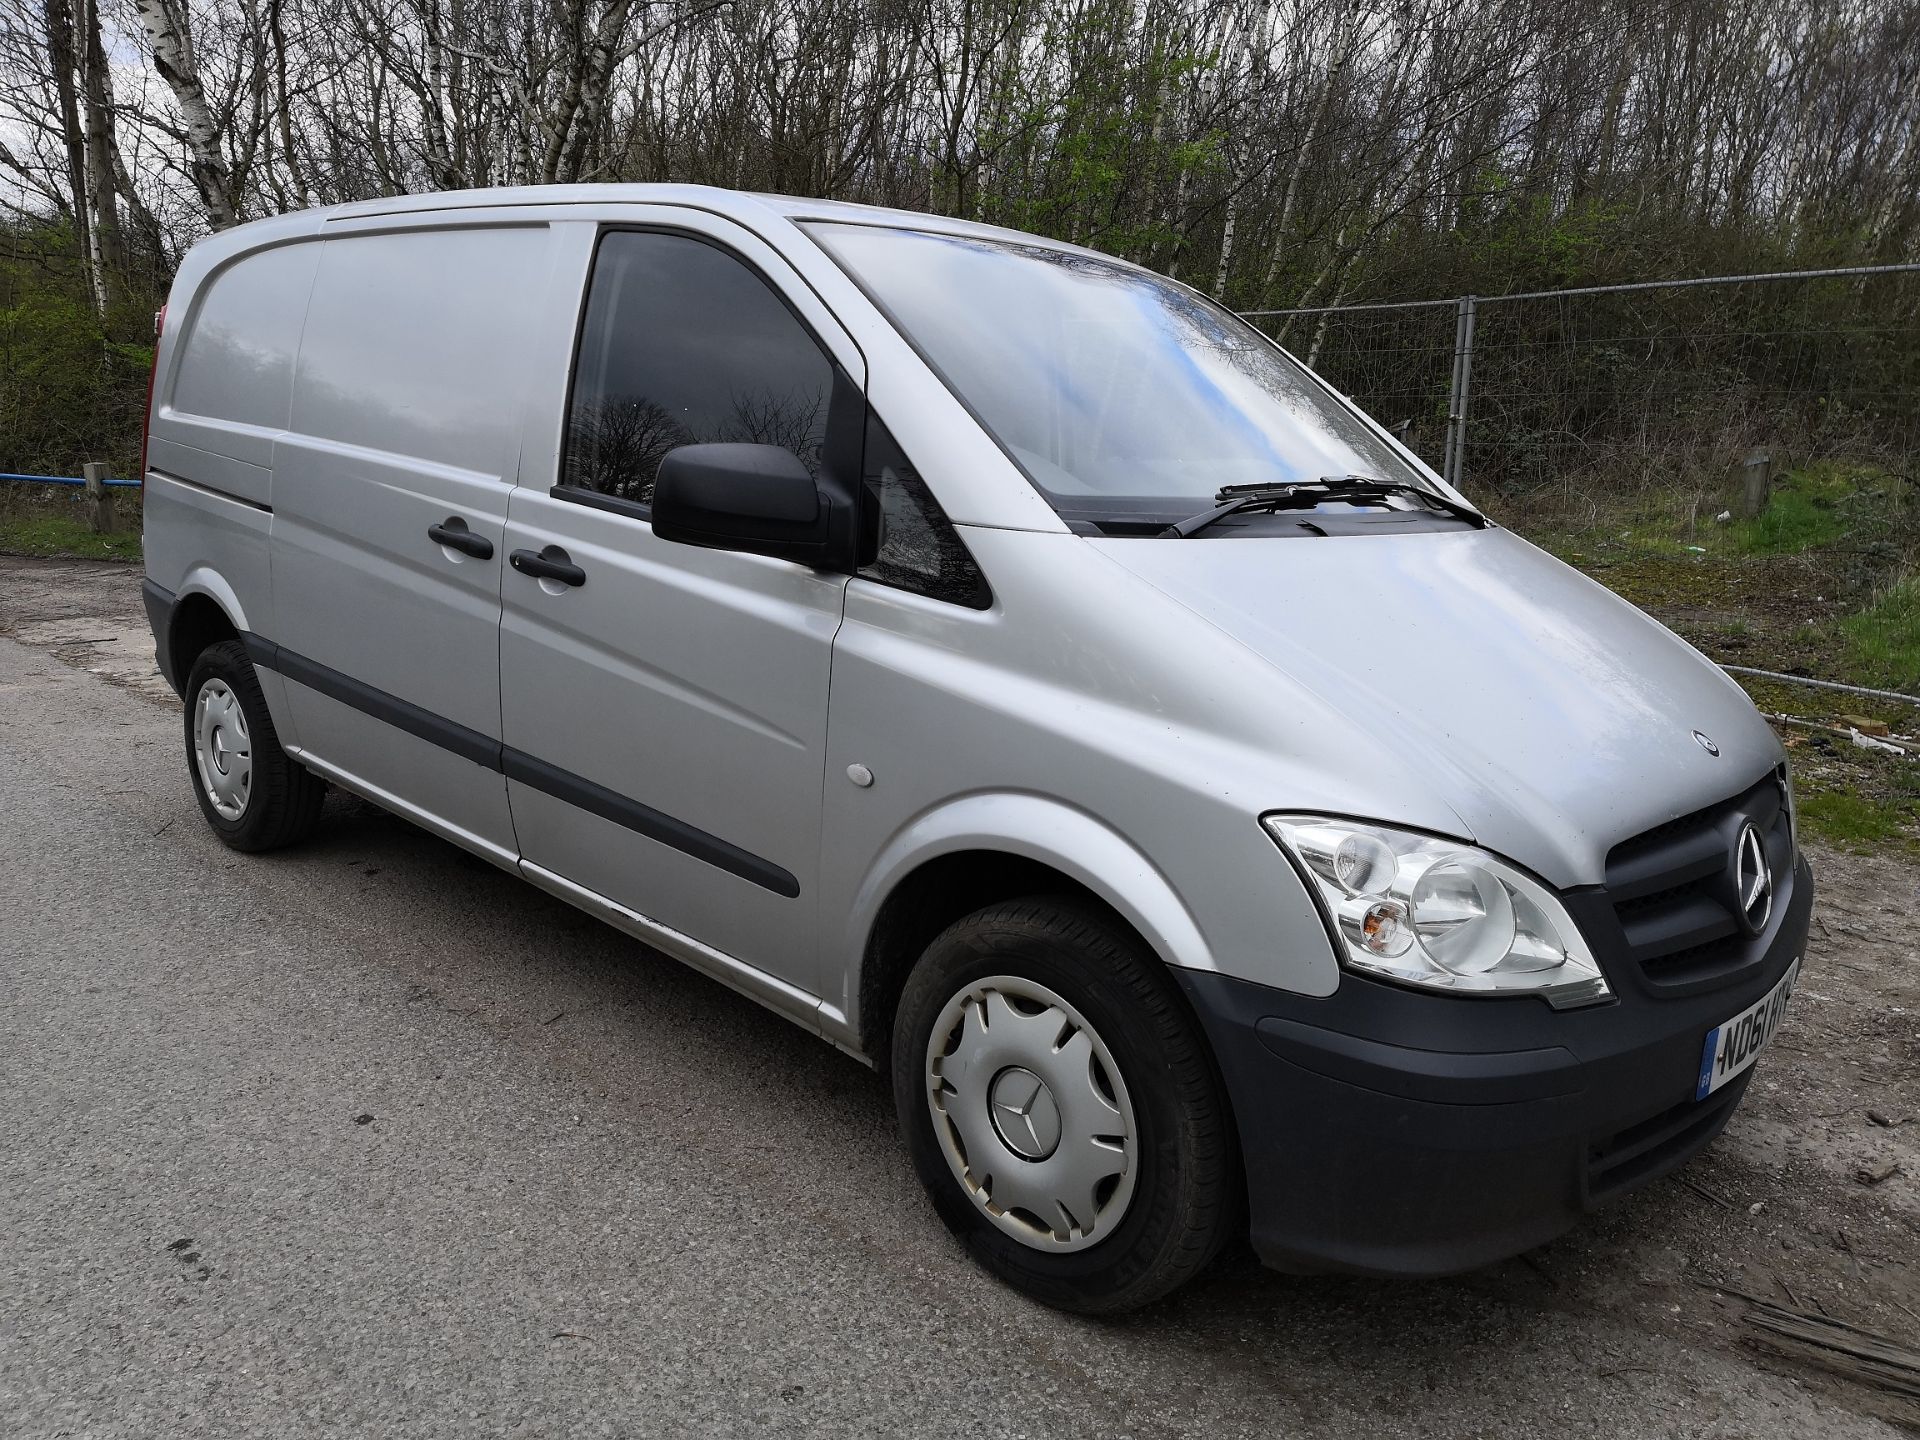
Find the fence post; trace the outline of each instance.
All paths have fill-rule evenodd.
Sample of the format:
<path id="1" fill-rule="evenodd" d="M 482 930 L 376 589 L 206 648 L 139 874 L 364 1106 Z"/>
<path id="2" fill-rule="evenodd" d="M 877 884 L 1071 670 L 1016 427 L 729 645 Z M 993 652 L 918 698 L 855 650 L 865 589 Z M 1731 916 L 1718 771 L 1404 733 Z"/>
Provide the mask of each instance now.
<path id="1" fill-rule="evenodd" d="M 111 533 L 116 526 L 113 500 L 104 483 L 108 475 L 108 465 L 98 462 L 87 462 L 83 466 L 85 493 L 88 499 L 88 517 L 90 528 L 94 533 Z"/>
<path id="2" fill-rule="evenodd" d="M 1456 301 L 1456 339 L 1446 439 L 1443 455 L 1442 476 L 1451 485 L 1458 489 L 1463 482 L 1467 424 L 1471 390 L 1472 358 L 1477 305 L 1476 297 L 1468 295 Z"/>
<path id="3" fill-rule="evenodd" d="M 1749 453 L 1743 465 L 1743 483 L 1741 513 L 1744 518 L 1754 518 L 1763 513 L 1769 503 L 1772 473 L 1772 458 L 1769 451 L 1756 448 Z"/>

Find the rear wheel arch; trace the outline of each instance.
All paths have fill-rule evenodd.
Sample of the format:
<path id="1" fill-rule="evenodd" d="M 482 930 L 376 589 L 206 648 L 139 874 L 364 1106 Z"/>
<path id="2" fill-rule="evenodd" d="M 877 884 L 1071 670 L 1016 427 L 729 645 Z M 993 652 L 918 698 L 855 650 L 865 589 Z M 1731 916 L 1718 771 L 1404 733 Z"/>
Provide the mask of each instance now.
<path id="1" fill-rule="evenodd" d="M 211 646 L 229 640 L 241 640 L 243 632 L 222 604 L 209 592 L 203 590 L 183 595 L 176 600 L 168 627 L 168 653 L 173 674 L 166 677 L 177 692 L 184 692 L 186 679 L 198 657 Z"/>
<path id="2" fill-rule="evenodd" d="M 254 663 L 238 635 L 217 641 L 197 652 L 186 666 L 182 696 L 186 764 L 196 799 L 210 827 L 224 844 L 241 851 L 265 851 L 296 843 L 312 833 L 318 824 L 327 784 L 287 754 L 281 745 Z"/>

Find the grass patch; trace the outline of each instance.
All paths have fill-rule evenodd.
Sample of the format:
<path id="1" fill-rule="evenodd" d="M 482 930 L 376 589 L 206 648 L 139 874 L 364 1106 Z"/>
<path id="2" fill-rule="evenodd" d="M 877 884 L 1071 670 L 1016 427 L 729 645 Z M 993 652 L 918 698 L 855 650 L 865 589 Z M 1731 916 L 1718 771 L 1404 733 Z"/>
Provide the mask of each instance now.
<path id="1" fill-rule="evenodd" d="M 1876 469 L 1828 461 L 1811 464 L 1786 474 L 1775 484 L 1768 507 L 1759 517 L 1741 520 L 1732 526 L 1730 538 L 1735 549 L 1752 554 L 1797 554 L 1813 548 L 1835 545 L 1856 527 L 1856 512 L 1864 511 L 1868 502 L 1888 497 L 1889 477 Z"/>
<path id="2" fill-rule="evenodd" d="M 1890 846 L 1908 838 L 1905 832 L 1903 807 L 1850 790 L 1809 790 L 1802 784 L 1798 798 L 1798 813 L 1801 825 L 1810 834 L 1836 847 L 1859 850 Z"/>
<path id="3" fill-rule="evenodd" d="M 68 556 L 87 559 L 137 561 L 142 556 L 141 537 L 136 529 L 122 529 L 110 534 L 94 534 L 82 519 L 54 510 L 37 508 L 16 514 L 0 514 L 0 551 L 36 556 Z"/>
<path id="4" fill-rule="evenodd" d="M 1909 572 L 1884 589 L 1866 608 L 1839 621 L 1839 631 L 1845 643 L 1849 673 L 1862 677 L 1862 683 L 1909 693 L 1920 691 L 1920 574 Z"/>
<path id="5" fill-rule="evenodd" d="M 1920 533 L 1908 483 L 1873 464 L 1823 460 L 1802 465 L 1777 480 L 1768 510 L 1756 519 L 1716 523 L 1715 517 L 1735 503 L 1732 488 L 1713 492 L 1683 487 L 1610 495 L 1600 490 L 1541 509 L 1496 516 L 1673 628 L 1717 659 L 1851 683 L 1910 691 L 1920 680 Z"/>

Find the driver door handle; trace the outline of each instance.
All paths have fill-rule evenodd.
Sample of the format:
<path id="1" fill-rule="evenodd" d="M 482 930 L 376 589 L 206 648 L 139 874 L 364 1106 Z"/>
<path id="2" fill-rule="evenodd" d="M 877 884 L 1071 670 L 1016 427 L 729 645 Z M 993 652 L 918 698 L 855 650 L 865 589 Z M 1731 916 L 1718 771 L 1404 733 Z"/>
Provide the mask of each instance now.
<path id="1" fill-rule="evenodd" d="M 538 552 L 526 549 L 515 550 L 510 553 L 509 562 L 516 571 L 537 579 L 551 579 L 572 587 L 583 586 L 587 577 L 583 569 L 573 564 L 567 552 L 557 545 L 548 545 Z"/>
<path id="2" fill-rule="evenodd" d="M 457 516 L 451 516 L 446 521 L 430 526 L 427 533 L 434 542 L 477 559 L 490 559 L 494 553 L 494 546 L 490 540 L 471 531 L 464 520 Z"/>

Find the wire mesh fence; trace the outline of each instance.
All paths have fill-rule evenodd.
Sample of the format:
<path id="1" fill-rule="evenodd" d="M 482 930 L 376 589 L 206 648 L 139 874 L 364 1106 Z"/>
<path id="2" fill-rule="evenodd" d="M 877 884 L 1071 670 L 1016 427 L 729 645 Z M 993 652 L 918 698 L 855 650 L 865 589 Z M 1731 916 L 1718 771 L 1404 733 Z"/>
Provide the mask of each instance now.
<path id="1" fill-rule="evenodd" d="M 1920 264 L 1310 310 L 1251 313 L 1248 317 L 1325 375 L 1458 485 L 1506 493 L 1715 484 L 1759 447 L 1786 465 L 1841 457 L 1909 475 L 1920 441 Z"/>
<path id="2" fill-rule="evenodd" d="M 1454 372 L 1456 344 L 1456 301 L 1447 300 L 1303 311 L 1249 312 L 1247 318 L 1323 375 L 1437 469 L 1443 469 L 1449 427 L 1451 378 Z"/>

